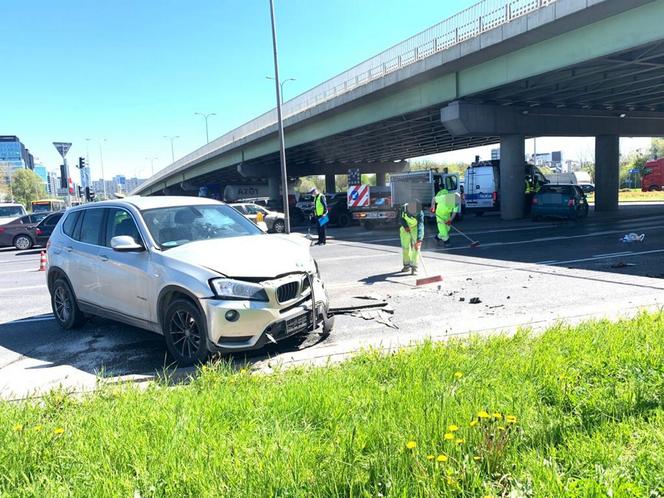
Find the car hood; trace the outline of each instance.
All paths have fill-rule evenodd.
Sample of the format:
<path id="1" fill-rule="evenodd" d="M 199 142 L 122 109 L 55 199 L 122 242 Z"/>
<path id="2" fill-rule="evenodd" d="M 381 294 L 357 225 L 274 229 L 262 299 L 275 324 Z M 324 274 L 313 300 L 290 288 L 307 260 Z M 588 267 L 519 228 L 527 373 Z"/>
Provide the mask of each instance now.
<path id="1" fill-rule="evenodd" d="M 273 278 L 288 273 L 299 271 L 314 271 L 314 266 L 309 249 L 309 241 L 298 235 L 257 235 L 198 241 L 189 243 L 164 251 L 165 256 L 206 268 L 229 277 L 242 278 Z"/>

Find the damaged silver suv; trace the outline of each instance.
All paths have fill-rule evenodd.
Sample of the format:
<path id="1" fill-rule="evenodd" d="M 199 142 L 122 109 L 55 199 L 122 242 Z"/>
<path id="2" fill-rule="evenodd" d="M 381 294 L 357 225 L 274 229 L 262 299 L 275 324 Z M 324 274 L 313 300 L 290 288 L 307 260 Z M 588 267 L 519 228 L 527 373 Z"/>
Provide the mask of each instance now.
<path id="1" fill-rule="evenodd" d="M 333 318 L 329 313 L 329 299 L 315 262 L 310 255 L 308 241 L 295 236 L 265 234 L 254 224 L 228 205 L 208 199 L 164 196 L 160 197 L 135 197 L 89 204 L 69 209 L 54 230 L 47 247 L 48 264 L 47 279 L 55 320 L 65 329 L 81 326 L 88 315 L 97 315 L 163 334 L 168 351 L 180 365 L 189 365 L 203 361 L 213 352 L 237 352 L 260 348 L 269 342 L 277 342 L 292 335 L 313 332 L 328 334 L 333 326 Z"/>

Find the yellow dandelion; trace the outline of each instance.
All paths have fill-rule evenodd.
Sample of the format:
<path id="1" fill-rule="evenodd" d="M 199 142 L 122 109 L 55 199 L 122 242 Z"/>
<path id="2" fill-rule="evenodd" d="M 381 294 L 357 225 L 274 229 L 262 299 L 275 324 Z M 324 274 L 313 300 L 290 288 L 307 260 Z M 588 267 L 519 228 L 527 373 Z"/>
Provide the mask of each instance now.
<path id="1" fill-rule="evenodd" d="M 408 449 L 412 450 L 412 449 L 416 448 L 417 445 L 416 442 L 411 440 L 406 443 L 407 450 Z"/>
<path id="2" fill-rule="evenodd" d="M 435 456 L 433 455 L 427 455 L 426 459 L 430 461 L 434 460 Z"/>
<path id="3" fill-rule="evenodd" d="M 502 418 L 502 414 L 498 412 L 494 412 L 492 415 L 494 419 L 499 420 L 503 419 Z"/>
<path id="4" fill-rule="evenodd" d="M 456 481 L 451 476 L 447 476 L 446 479 L 447 484 L 450 485 L 454 485 Z"/>
<path id="5" fill-rule="evenodd" d="M 507 423 L 513 424 L 517 422 L 517 417 L 512 415 L 508 415 L 505 417 Z"/>
<path id="6" fill-rule="evenodd" d="M 456 444 L 460 445 L 464 443 L 465 441 L 465 440 L 461 438 L 457 438 L 455 441 Z"/>
<path id="7" fill-rule="evenodd" d="M 480 419 L 486 419 L 490 418 L 490 417 L 489 413 L 483 410 L 481 411 L 479 411 L 477 415 Z"/>
<path id="8" fill-rule="evenodd" d="M 16 424 L 13 426 L 13 430 L 17 432 L 22 431 L 23 427 L 23 425 L 21 424 Z"/>
<path id="9" fill-rule="evenodd" d="M 479 456 L 473 456 L 473 460 L 476 461 L 480 461 L 481 457 Z"/>
<path id="10" fill-rule="evenodd" d="M 446 455 L 442 454 L 441 454 L 435 459 L 439 462 L 443 463 L 448 461 L 448 457 Z"/>
<path id="11" fill-rule="evenodd" d="M 495 498 L 491 495 L 485 495 L 481 498 Z"/>
<path id="12" fill-rule="evenodd" d="M 478 421 L 476 420 L 472 420 L 469 424 L 470 427 L 472 428 L 477 426 L 478 425 Z"/>
<path id="13" fill-rule="evenodd" d="M 59 435 L 63 434 L 65 432 L 64 428 L 59 427 L 54 430 L 54 434 Z"/>
<path id="14" fill-rule="evenodd" d="M 459 427 L 457 425 L 453 424 L 452 424 L 448 426 L 448 431 L 451 432 L 455 432 L 459 430 Z"/>
<path id="15" fill-rule="evenodd" d="M 43 428 L 43 426 L 42 425 L 38 425 L 34 427 L 34 430 L 37 432 L 41 431 Z"/>
<path id="16" fill-rule="evenodd" d="M 454 435 L 451 433 L 445 433 L 443 437 L 444 437 L 444 439 L 449 441 L 454 439 Z"/>
<path id="17" fill-rule="evenodd" d="M 458 371 L 454 373 L 454 377 L 457 379 L 460 379 L 463 375 L 464 374 L 460 371 Z"/>
<path id="18" fill-rule="evenodd" d="M 500 431 L 504 431 L 506 430 L 504 426 L 499 426 L 496 428 Z"/>

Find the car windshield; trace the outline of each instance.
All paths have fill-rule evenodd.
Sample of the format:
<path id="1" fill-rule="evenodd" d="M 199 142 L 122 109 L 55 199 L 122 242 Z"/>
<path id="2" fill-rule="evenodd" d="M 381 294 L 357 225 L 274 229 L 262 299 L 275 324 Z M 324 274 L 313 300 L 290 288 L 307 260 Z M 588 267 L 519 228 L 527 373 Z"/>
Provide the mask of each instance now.
<path id="1" fill-rule="evenodd" d="M 24 209 L 20 206 L 0 206 L 0 217 L 20 216 L 24 214 Z"/>
<path id="2" fill-rule="evenodd" d="M 231 207 L 224 205 L 197 205 L 157 208 L 143 211 L 143 217 L 152 236 L 162 249 L 168 249 L 195 241 L 253 235 L 259 235 L 263 233 L 259 228 Z"/>

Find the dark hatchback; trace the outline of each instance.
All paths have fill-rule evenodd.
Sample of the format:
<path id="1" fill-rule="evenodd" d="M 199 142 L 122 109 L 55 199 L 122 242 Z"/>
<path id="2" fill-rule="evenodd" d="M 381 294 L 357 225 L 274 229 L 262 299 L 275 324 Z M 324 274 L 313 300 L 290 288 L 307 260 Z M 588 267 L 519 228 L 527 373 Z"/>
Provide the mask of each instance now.
<path id="1" fill-rule="evenodd" d="M 532 203 L 531 216 L 533 220 L 538 220 L 544 217 L 551 217 L 566 218 L 574 220 L 578 220 L 586 217 L 588 213 L 589 208 L 586 196 L 582 189 L 577 185 L 568 184 L 570 185 L 546 185 L 542 186 L 540 191 L 533 195 Z"/>
<path id="2" fill-rule="evenodd" d="M 35 243 L 35 226 L 51 213 L 36 213 L 23 216 L 7 224 L 0 226 L 0 247 L 13 246 L 20 250 L 26 250 L 31 248 Z"/>
<path id="3" fill-rule="evenodd" d="M 53 231 L 55 227 L 63 215 L 64 215 L 65 211 L 61 211 L 50 214 L 45 218 L 36 226 L 34 230 L 36 239 L 35 244 L 38 245 L 45 246 Z"/>

